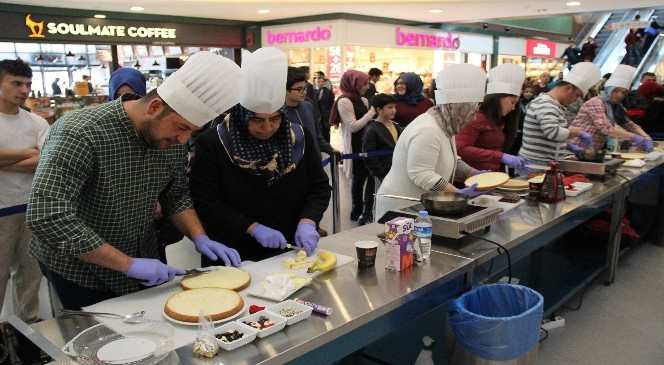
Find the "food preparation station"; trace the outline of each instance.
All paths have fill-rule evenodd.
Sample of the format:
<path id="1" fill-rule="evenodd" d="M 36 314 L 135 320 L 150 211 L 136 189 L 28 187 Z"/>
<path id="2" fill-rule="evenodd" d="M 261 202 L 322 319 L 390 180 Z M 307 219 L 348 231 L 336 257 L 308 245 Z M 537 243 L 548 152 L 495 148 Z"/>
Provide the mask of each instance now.
<path id="1" fill-rule="evenodd" d="M 171 354 L 163 363 L 182 364 L 329 364 L 370 344 L 381 337 L 399 330 L 406 323 L 416 321 L 473 286 L 487 280 L 496 280 L 498 274 L 506 268 L 506 261 L 490 243 L 471 237 L 449 240 L 449 244 L 434 243 L 430 261 L 402 272 L 385 271 L 385 252 L 379 247 L 375 268 L 359 269 L 354 262 L 318 276 L 312 284 L 296 293 L 296 297 L 333 308 L 331 316 L 313 315 L 310 319 L 288 327 L 284 331 L 229 352 L 222 351 L 212 360 L 196 359 L 192 353 L 192 345 L 183 346 Z M 475 232 L 483 237 L 500 243 L 510 250 L 513 262 L 528 260 L 538 250 L 549 245 L 562 235 L 609 207 L 613 210 L 609 240 L 601 246 L 606 252 L 598 265 L 591 267 L 570 286 L 557 287 L 553 294 L 545 293 L 545 315 L 550 314 L 595 279 L 603 275 L 604 283 L 611 284 L 616 278 L 616 268 L 620 253 L 621 236 L 618 232 L 620 220 L 624 212 L 624 202 L 631 185 L 641 176 L 662 163 L 661 159 L 649 162 L 642 168 L 620 168 L 618 176 L 610 176 L 604 181 L 595 183 L 590 191 L 554 204 L 522 204 L 509 212 L 499 216 L 488 232 Z M 52 319 L 27 327 L 17 324 L 33 342 L 57 359 L 65 359 L 55 363 L 68 364 L 70 360 L 58 349 L 79 332 L 97 323 L 94 319 L 78 317 Z M 383 232 L 383 225 L 375 223 L 322 238 L 320 247 L 344 255 L 355 257 L 354 242 L 362 240 L 378 240 L 377 235 Z M 547 275 L 554 277 L 562 274 L 551 269 Z"/>

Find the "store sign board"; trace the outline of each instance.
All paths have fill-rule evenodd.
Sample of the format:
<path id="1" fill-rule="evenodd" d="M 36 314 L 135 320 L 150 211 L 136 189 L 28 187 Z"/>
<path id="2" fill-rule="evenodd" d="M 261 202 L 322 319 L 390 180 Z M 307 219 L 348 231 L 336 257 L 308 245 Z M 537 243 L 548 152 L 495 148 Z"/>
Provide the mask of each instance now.
<path id="1" fill-rule="evenodd" d="M 395 27 L 396 44 L 400 47 L 410 47 L 423 48 L 457 50 L 460 46 L 460 39 L 458 35 L 451 33 L 435 33 L 412 31 L 406 30 L 399 27 Z"/>
<path id="2" fill-rule="evenodd" d="M 267 30 L 266 36 L 264 38 L 268 46 L 290 44 L 304 44 L 314 42 L 329 41 L 332 37 L 332 25 L 326 26 L 317 26 L 306 29 L 299 30 L 275 31 Z"/>
<path id="3" fill-rule="evenodd" d="M 630 28 L 634 29 L 647 28 L 650 24 L 650 22 L 646 21 L 630 21 L 626 22 L 617 22 L 607 25 L 607 29 L 611 30 L 626 29 Z"/>
<path id="4" fill-rule="evenodd" d="M 532 39 L 528 39 L 526 42 L 526 56 L 533 58 L 555 58 L 557 54 L 556 49 L 556 43 L 554 42 L 542 40 Z"/>
<path id="5" fill-rule="evenodd" d="M 204 46 L 235 47 L 242 47 L 242 31 L 240 27 L 185 23 L 167 23 L 144 21 L 132 21 L 76 17 L 54 16 L 39 14 L 33 14 L 0 12 L 0 24 L 3 24 L 3 31 L 0 38 L 14 41 L 27 40 L 43 42 L 99 42 L 114 43 L 171 44 L 183 44 Z"/>
<path id="6" fill-rule="evenodd" d="M 32 19 L 32 14 L 27 14 L 25 18 L 25 24 L 29 32 L 28 38 L 44 38 L 48 37 L 44 33 L 50 34 L 71 35 L 108 37 L 154 38 L 161 39 L 176 39 L 176 28 L 164 28 L 144 27 L 117 25 L 108 25 L 61 22 L 49 22 L 45 24 L 44 20 L 37 22 Z"/>

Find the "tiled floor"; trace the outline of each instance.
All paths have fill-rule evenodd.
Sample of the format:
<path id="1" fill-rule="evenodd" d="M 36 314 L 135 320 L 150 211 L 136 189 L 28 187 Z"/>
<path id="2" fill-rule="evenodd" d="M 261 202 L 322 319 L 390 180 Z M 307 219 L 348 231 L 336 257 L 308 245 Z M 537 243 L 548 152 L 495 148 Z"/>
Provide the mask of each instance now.
<path id="1" fill-rule="evenodd" d="M 622 259 L 620 263 L 616 282 L 608 287 L 599 283 L 589 288 L 585 295 L 583 305 L 579 311 L 563 313 L 567 325 L 559 332 L 552 334 L 540 347 L 538 365 L 657 365 L 664 364 L 664 248 L 646 244 L 638 248 Z M 577 300 L 572 300 L 571 305 L 575 305 Z"/>

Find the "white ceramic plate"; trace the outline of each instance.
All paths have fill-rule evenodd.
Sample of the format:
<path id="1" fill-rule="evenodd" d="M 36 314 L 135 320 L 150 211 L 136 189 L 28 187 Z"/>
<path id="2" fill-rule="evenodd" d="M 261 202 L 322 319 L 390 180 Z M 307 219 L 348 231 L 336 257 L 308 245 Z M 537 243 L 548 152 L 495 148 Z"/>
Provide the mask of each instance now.
<path id="1" fill-rule="evenodd" d="M 286 300 L 286 301 L 266 307 L 266 310 L 272 313 L 279 315 L 287 320 L 287 324 L 289 326 L 306 319 L 310 317 L 312 313 L 313 309 L 312 307 L 299 303 L 294 300 Z M 279 313 L 281 309 L 290 307 L 300 310 L 300 313 L 293 316 L 289 317 L 284 316 Z"/>
<path id="2" fill-rule="evenodd" d="M 246 298 L 243 297 L 244 305 L 242 309 L 237 313 L 231 316 L 217 321 L 212 321 L 213 325 L 224 323 L 235 319 L 245 314 L 246 310 L 247 312 L 248 304 Z M 162 315 L 170 322 L 186 326 L 197 326 L 200 324 L 197 322 L 186 322 L 177 320 L 170 317 L 162 310 Z"/>
<path id="3" fill-rule="evenodd" d="M 254 314 L 240 319 L 235 322 L 239 324 L 257 330 L 257 338 L 263 338 L 269 336 L 284 329 L 287 322 L 286 318 L 279 315 L 266 310 L 258 312 Z M 246 321 L 249 322 L 258 320 L 262 315 L 273 321 L 275 324 L 271 327 L 261 330 L 256 329 L 242 322 Z"/>
<path id="4" fill-rule="evenodd" d="M 138 337 L 126 337 L 110 342 L 101 347 L 97 352 L 97 359 L 105 363 L 112 364 L 124 364 L 136 362 L 152 356 L 157 348 L 157 344 L 149 339 Z"/>
<path id="5" fill-rule="evenodd" d="M 243 333 L 243 337 L 237 340 L 230 343 L 224 342 L 217 338 L 217 341 L 221 348 L 227 351 L 231 351 L 250 343 L 257 337 L 258 330 L 252 328 L 244 325 L 237 322 L 229 322 L 215 329 L 215 335 L 226 332 L 231 332 L 237 330 Z"/>

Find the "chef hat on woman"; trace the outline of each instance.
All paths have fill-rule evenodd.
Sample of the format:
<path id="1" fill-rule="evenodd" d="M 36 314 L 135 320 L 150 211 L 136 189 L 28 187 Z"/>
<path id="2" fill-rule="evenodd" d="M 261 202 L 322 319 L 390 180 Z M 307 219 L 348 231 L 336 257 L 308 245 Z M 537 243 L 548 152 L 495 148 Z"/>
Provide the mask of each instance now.
<path id="1" fill-rule="evenodd" d="M 277 48 L 269 47 L 257 49 L 254 53 L 244 50 L 242 52 L 242 63 L 241 67 L 242 75 L 242 83 L 240 89 L 240 104 L 247 109 L 256 113 L 274 113 L 285 104 L 288 63 L 287 57 L 285 53 Z"/>
<path id="2" fill-rule="evenodd" d="M 525 71 L 521 66 L 514 64 L 502 64 L 490 70 L 488 76 L 487 94 L 507 94 L 516 96 L 520 96 L 525 78 Z"/>
<path id="3" fill-rule="evenodd" d="M 616 67 L 615 71 L 611 75 L 611 76 L 605 84 L 605 87 L 618 87 L 626 89 L 629 89 L 633 79 L 636 72 L 636 68 L 628 65 L 621 64 Z"/>
<path id="4" fill-rule="evenodd" d="M 468 64 L 447 64 L 443 70 L 438 73 L 436 80 L 435 100 L 437 105 L 457 103 L 476 102 L 481 102 L 485 96 L 486 84 L 486 75 L 479 67 Z"/>
<path id="5" fill-rule="evenodd" d="M 183 66 L 167 78 L 157 89 L 157 94 L 173 109 L 188 121 L 196 125 L 201 126 L 217 117 L 239 102 L 237 90 L 240 85 L 241 77 L 240 69 L 234 62 L 229 59 L 207 51 L 201 51 L 190 56 Z"/>

